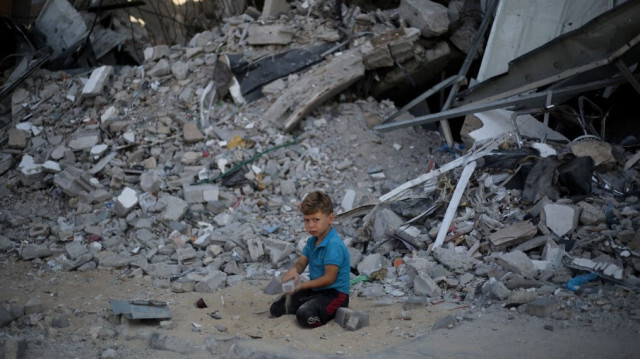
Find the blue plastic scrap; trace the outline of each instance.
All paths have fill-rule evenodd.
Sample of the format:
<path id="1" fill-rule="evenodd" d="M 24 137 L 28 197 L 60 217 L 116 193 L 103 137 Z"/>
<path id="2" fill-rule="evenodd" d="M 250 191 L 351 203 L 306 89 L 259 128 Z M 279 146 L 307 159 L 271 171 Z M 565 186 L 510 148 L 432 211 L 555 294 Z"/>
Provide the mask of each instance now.
<path id="1" fill-rule="evenodd" d="M 598 278 L 598 274 L 593 272 L 591 273 L 579 275 L 573 278 L 566 283 L 565 287 L 570 290 L 574 292 L 578 291 L 580 288 L 580 286 L 587 282 L 592 281 Z"/>

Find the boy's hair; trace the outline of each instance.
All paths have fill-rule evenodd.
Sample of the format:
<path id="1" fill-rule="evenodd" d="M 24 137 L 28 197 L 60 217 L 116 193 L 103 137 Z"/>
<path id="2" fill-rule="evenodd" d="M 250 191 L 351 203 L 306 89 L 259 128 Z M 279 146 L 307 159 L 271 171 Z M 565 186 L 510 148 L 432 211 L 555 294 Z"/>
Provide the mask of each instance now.
<path id="1" fill-rule="evenodd" d="M 303 200 L 301 204 L 300 209 L 303 215 L 308 215 L 313 214 L 319 211 L 325 214 L 329 214 L 333 213 L 333 204 L 331 198 L 326 193 L 319 191 L 315 191 L 308 194 Z"/>

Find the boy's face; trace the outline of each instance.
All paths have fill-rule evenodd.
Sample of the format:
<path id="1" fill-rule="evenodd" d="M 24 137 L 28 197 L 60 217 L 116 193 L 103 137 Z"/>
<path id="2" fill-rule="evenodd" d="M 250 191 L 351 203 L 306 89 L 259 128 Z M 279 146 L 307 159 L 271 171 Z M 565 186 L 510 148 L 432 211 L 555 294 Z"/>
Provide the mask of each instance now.
<path id="1" fill-rule="evenodd" d="M 307 215 L 303 215 L 305 230 L 311 235 L 317 237 L 321 240 L 326 236 L 330 229 L 334 218 L 334 213 L 326 214 L 319 211 L 315 213 Z"/>

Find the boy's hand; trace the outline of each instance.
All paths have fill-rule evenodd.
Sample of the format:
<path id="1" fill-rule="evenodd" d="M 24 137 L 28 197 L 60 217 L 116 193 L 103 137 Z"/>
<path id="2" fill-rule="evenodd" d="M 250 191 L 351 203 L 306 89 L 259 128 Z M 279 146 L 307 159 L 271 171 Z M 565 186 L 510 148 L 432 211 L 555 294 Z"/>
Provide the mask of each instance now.
<path id="1" fill-rule="evenodd" d="M 295 267 L 293 267 L 282 276 L 281 282 L 283 283 L 291 279 L 294 279 L 294 283 L 295 283 L 297 287 L 298 283 L 298 279 L 299 275 Z"/>

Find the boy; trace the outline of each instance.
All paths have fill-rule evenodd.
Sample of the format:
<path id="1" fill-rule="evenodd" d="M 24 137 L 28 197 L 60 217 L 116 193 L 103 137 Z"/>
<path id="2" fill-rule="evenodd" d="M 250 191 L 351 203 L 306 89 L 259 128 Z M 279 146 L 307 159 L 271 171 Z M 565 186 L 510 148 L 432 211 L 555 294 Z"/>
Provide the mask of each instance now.
<path id="1" fill-rule="evenodd" d="M 350 272 L 350 255 L 345 245 L 338 234 L 332 227 L 334 219 L 332 199 L 320 190 L 307 195 L 303 200 L 300 208 L 303 216 L 305 229 L 311 236 L 307 241 L 302 254 L 297 260 L 291 269 L 282 276 L 282 283 L 293 278 L 295 285 L 294 292 L 284 295 L 271 305 L 270 310 L 272 316 L 278 317 L 284 314 L 296 314 L 296 319 L 303 327 L 310 328 L 322 326 L 335 317 L 336 312 L 339 307 L 348 307 L 349 300 Z M 310 281 L 299 282 L 299 274 L 303 272 L 309 264 Z"/>

